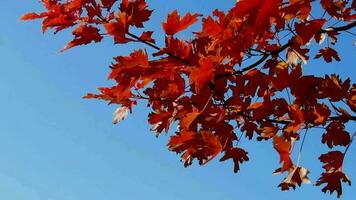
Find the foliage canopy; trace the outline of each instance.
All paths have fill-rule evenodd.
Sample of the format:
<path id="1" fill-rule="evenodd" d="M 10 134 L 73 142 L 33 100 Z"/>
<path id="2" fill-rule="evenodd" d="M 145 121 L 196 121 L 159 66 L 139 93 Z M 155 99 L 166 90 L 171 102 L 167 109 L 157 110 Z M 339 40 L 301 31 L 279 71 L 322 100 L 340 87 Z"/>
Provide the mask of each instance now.
<path id="1" fill-rule="evenodd" d="M 55 33 L 71 28 L 74 39 L 69 42 L 62 51 L 78 46 L 101 41 L 105 37 L 112 37 L 115 44 L 140 43 L 157 51 L 151 56 L 143 49 L 138 49 L 126 56 L 121 55 L 114 58 L 109 78 L 117 83 L 112 87 L 100 87 L 98 94 L 88 94 L 83 98 L 93 98 L 100 99 L 120 106 L 115 112 L 114 124 L 123 119 L 140 100 L 147 101 L 147 105 L 153 109 L 147 118 L 157 136 L 164 132 L 168 132 L 173 122 L 180 125 L 170 138 L 167 148 L 181 155 L 181 159 L 185 166 L 190 166 L 195 159 L 202 165 L 222 154 L 220 161 L 232 159 L 234 163 L 234 172 L 238 172 L 242 163 L 249 160 L 248 153 L 238 145 L 243 135 L 250 140 L 264 141 L 269 139 L 280 158 L 280 167 L 273 173 L 287 173 L 287 176 L 279 186 L 283 190 L 289 190 L 309 181 L 307 169 L 301 166 L 300 159 L 293 160 L 291 154 L 295 143 L 300 142 L 299 156 L 302 152 L 303 143 L 309 129 L 318 128 L 325 129 L 320 141 L 329 147 L 330 151 L 322 154 L 319 158 L 325 170 L 315 184 L 323 185 L 322 192 L 336 192 L 339 198 L 342 193 L 342 182 L 352 184 L 342 168 L 344 159 L 356 133 L 345 129 L 346 124 L 356 120 L 356 86 L 350 79 L 342 80 L 337 73 L 320 77 L 303 74 L 303 66 L 311 59 L 323 59 L 327 64 L 341 59 L 334 47 L 343 33 L 354 34 L 349 31 L 356 26 L 356 1 L 340 0 L 240 0 L 226 12 L 218 10 L 207 16 L 194 13 L 187 13 L 182 16 L 176 10 L 168 14 L 166 21 L 161 24 L 165 35 L 165 47 L 157 47 L 152 31 L 141 31 L 153 12 L 145 0 L 41 0 L 46 10 L 41 13 L 29 13 L 22 16 L 22 20 L 42 19 L 42 32 L 53 29 Z M 200 31 L 194 32 L 191 39 L 180 39 L 175 35 L 198 22 L 202 22 Z M 316 48 L 319 52 L 315 55 L 309 54 L 310 48 Z M 342 151 L 333 149 L 336 146 L 344 147 Z M 322 14 L 312 13 L 317 9 L 322 10 Z"/>

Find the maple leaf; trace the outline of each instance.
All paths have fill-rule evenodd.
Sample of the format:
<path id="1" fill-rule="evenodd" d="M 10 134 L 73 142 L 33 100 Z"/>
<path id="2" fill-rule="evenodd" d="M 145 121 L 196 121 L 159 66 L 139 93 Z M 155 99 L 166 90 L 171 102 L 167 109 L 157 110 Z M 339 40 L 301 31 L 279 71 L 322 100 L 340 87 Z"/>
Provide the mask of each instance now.
<path id="1" fill-rule="evenodd" d="M 190 83 L 194 85 L 196 93 L 199 93 L 202 89 L 202 88 L 207 86 L 208 82 L 212 81 L 212 80 L 214 77 L 214 66 L 212 61 L 208 58 L 203 58 L 199 60 L 199 67 L 193 69 L 189 77 L 190 79 Z"/>
<path id="2" fill-rule="evenodd" d="M 130 110 L 128 107 L 124 106 L 122 107 L 120 107 L 115 110 L 114 114 L 114 118 L 112 123 L 115 124 L 119 123 L 118 122 L 123 120 L 128 114 Z"/>
<path id="3" fill-rule="evenodd" d="M 199 160 L 199 164 L 204 164 L 215 157 L 215 156 L 221 152 L 222 147 L 217 137 L 209 131 L 202 131 L 198 133 L 190 131 L 186 131 L 182 130 L 179 135 L 171 136 L 168 145 L 169 150 L 174 151 L 178 153 L 182 153 L 182 159 L 185 167 L 191 165 L 195 157 Z"/>
<path id="4" fill-rule="evenodd" d="M 298 18 L 302 21 L 306 21 L 309 16 L 311 11 L 312 6 L 310 1 L 298 0 L 290 0 L 289 2 L 289 6 L 285 7 L 281 9 L 284 15 L 283 16 L 289 23 L 293 18 Z"/>
<path id="5" fill-rule="evenodd" d="M 108 23 L 104 24 L 104 27 L 107 32 L 107 34 L 114 36 L 114 39 L 115 43 L 126 43 L 133 40 L 126 38 L 126 35 L 128 31 L 128 26 L 120 22 L 110 22 L 112 23 Z"/>
<path id="6" fill-rule="evenodd" d="M 339 101 L 343 99 L 347 96 L 348 91 L 350 87 L 350 79 L 348 79 L 344 81 L 342 81 L 338 75 L 334 74 L 330 75 L 326 75 L 324 79 L 319 84 L 319 90 L 320 90 L 319 94 L 319 98 L 325 98 L 329 97 L 330 101 L 335 102 Z"/>
<path id="7" fill-rule="evenodd" d="M 122 19 L 121 20 L 121 21 L 125 21 L 124 25 L 132 25 L 140 28 L 143 27 L 143 23 L 149 20 L 150 17 L 153 11 L 148 9 L 148 6 L 145 0 L 122 0 L 122 1 L 119 8 L 121 12 L 120 14 Z"/>
<path id="8" fill-rule="evenodd" d="M 296 41 L 302 45 L 306 45 L 307 44 L 312 40 L 314 36 L 320 32 L 320 30 L 322 27 L 326 22 L 326 20 L 324 19 L 317 19 L 315 20 L 308 21 L 306 22 L 296 23 L 295 25 L 295 29 L 298 35 L 295 39 L 296 39 Z"/>
<path id="9" fill-rule="evenodd" d="M 322 143 L 327 144 L 329 148 L 333 148 L 333 146 L 341 145 L 342 146 L 347 146 L 351 142 L 351 138 L 349 134 L 349 133 L 344 130 L 345 127 L 343 123 L 339 121 L 333 121 L 327 126 L 326 131 L 327 132 L 322 135 Z"/>
<path id="10" fill-rule="evenodd" d="M 225 154 L 223 156 L 220 160 L 220 161 L 224 161 L 229 159 L 233 159 L 234 165 L 234 172 L 237 173 L 240 169 L 240 164 L 242 164 L 244 162 L 249 160 L 249 157 L 246 155 L 248 154 L 244 149 L 236 147 L 235 147 L 225 150 Z"/>
<path id="11" fill-rule="evenodd" d="M 270 25 L 271 27 L 271 20 L 273 23 L 273 19 L 275 19 L 279 17 L 279 7 L 282 1 L 283 0 L 271 0 L 267 1 L 263 1 L 260 3 L 258 11 L 256 16 L 254 28 L 257 34 L 263 34 L 265 30 L 267 30 Z"/>
<path id="12" fill-rule="evenodd" d="M 194 111 L 190 113 L 189 113 L 182 119 L 181 119 L 180 123 L 180 127 L 182 127 L 184 129 L 189 130 L 190 125 L 192 124 L 195 119 L 199 116 L 200 112 Z"/>
<path id="13" fill-rule="evenodd" d="M 259 136 L 257 138 L 258 141 L 271 139 L 272 138 L 276 135 L 279 129 L 279 127 L 272 124 L 273 123 L 267 122 L 263 122 L 265 123 L 261 123 L 261 125 L 258 129 L 258 132 Z"/>
<path id="14" fill-rule="evenodd" d="M 219 18 L 219 21 L 214 20 L 211 16 L 206 17 L 208 18 L 203 18 L 202 21 L 202 31 L 197 34 L 201 37 L 207 36 L 208 37 L 212 37 L 216 36 L 224 30 L 224 26 L 225 26 L 224 22 L 225 18 L 226 17 L 224 13 L 218 10 L 213 11 L 213 15 Z"/>
<path id="15" fill-rule="evenodd" d="M 309 49 L 301 49 L 300 46 L 296 45 L 292 45 L 288 50 L 286 55 L 287 59 L 287 62 L 296 66 L 297 64 L 298 66 L 298 61 L 301 60 L 303 64 L 306 64 L 309 59 L 309 55 L 308 57 L 307 54 L 309 51 Z"/>
<path id="16" fill-rule="evenodd" d="M 117 3 L 117 0 L 100 0 L 100 2 L 102 5 L 104 7 L 109 10 L 110 10 L 110 9 L 113 5 L 116 1 Z"/>
<path id="17" fill-rule="evenodd" d="M 152 37 L 153 32 L 151 31 L 145 31 L 147 32 L 143 32 L 139 38 L 144 41 L 151 42 L 151 43 L 155 43 L 155 41 Z"/>
<path id="18" fill-rule="evenodd" d="M 280 158 L 280 163 L 282 163 L 282 167 L 277 169 L 274 173 L 277 174 L 286 171 L 290 170 L 293 166 L 292 159 L 291 161 L 290 155 L 292 147 L 292 144 L 293 142 L 289 140 L 286 140 L 283 136 L 279 136 L 277 135 L 273 137 L 273 145 L 276 150 L 279 154 Z"/>
<path id="19" fill-rule="evenodd" d="M 327 172 L 334 171 L 338 170 L 342 168 L 343 161 L 344 159 L 344 155 L 342 152 L 338 151 L 331 151 L 325 154 L 322 154 L 319 158 L 319 160 L 323 163 L 324 163 L 323 167 Z"/>
<path id="20" fill-rule="evenodd" d="M 192 55 L 192 43 L 190 42 L 186 42 L 182 39 L 177 39 L 170 36 L 165 38 L 166 47 L 161 49 L 157 52 L 152 55 L 155 56 L 159 56 L 165 54 L 170 54 L 180 58 L 184 60 L 190 58 Z"/>
<path id="21" fill-rule="evenodd" d="M 280 186 L 282 191 L 287 190 L 288 190 L 292 187 L 294 190 L 296 187 L 297 186 L 301 186 L 302 183 L 310 183 L 310 179 L 308 177 L 309 172 L 306 168 L 300 167 L 295 167 L 295 166 L 289 170 L 289 173 L 287 177 L 283 180 L 281 184 L 278 185 L 279 188 Z"/>
<path id="22" fill-rule="evenodd" d="M 331 112 L 327 105 L 325 104 L 317 104 L 312 107 L 305 110 L 305 121 L 309 123 L 312 122 L 310 123 L 319 124 L 317 125 L 321 124 L 325 125 L 330 116 Z"/>
<path id="23" fill-rule="evenodd" d="M 32 12 L 30 13 L 25 14 L 19 19 L 24 20 L 32 20 L 41 18 L 44 17 L 36 13 Z"/>
<path id="24" fill-rule="evenodd" d="M 350 107 L 353 112 L 356 112 L 356 85 L 354 84 L 351 89 L 349 94 L 347 98 L 347 103 L 349 107 Z"/>
<path id="25" fill-rule="evenodd" d="M 192 14 L 188 13 L 182 18 L 180 18 L 180 17 L 177 10 L 175 10 L 167 16 L 167 18 L 166 22 L 162 23 L 162 25 L 164 32 L 168 35 L 173 35 L 187 28 L 198 21 L 198 17 L 202 15 L 198 14 Z"/>
<path id="26" fill-rule="evenodd" d="M 293 105 L 289 107 L 290 111 L 289 112 L 289 116 L 292 121 L 292 123 L 288 125 L 285 129 L 286 132 L 297 133 L 302 126 L 303 124 L 304 126 L 305 119 L 303 111 L 298 108 L 298 105 Z"/>
<path id="27" fill-rule="evenodd" d="M 116 62 L 112 64 L 111 68 L 112 70 L 108 78 L 118 80 L 119 83 L 120 78 L 129 76 L 130 74 L 130 78 L 137 77 L 139 77 L 143 74 L 136 74 L 137 70 L 141 70 L 141 73 L 143 73 L 143 69 L 148 67 L 149 66 L 148 57 L 146 53 L 142 50 L 136 50 L 129 55 L 127 56 L 118 56 L 114 58 Z"/>
<path id="28" fill-rule="evenodd" d="M 325 172 L 321 174 L 321 176 L 316 183 L 317 186 L 324 184 L 326 184 L 326 185 L 322 190 L 325 194 L 328 190 L 331 194 L 336 190 L 338 198 L 340 198 L 342 194 L 342 187 L 341 182 L 343 182 L 347 183 L 351 186 L 351 182 L 350 179 L 346 176 L 342 170 L 343 161 L 344 159 L 344 155 L 342 152 L 338 151 L 330 151 L 329 153 L 323 154 L 319 157 L 319 160 L 323 163 L 324 163 L 323 167 L 326 171 Z"/>
<path id="29" fill-rule="evenodd" d="M 164 129 L 167 134 L 170 124 L 172 123 L 173 119 L 172 113 L 166 111 L 158 110 L 155 112 L 153 112 L 149 114 L 148 118 L 148 122 L 152 125 L 151 130 L 156 132 L 156 136 L 158 136 Z"/>
<path id="30" fill-rule="evenodd" d="M 64 51 L 69 49 L 75 46 L 88 44 L 92 42 L 92 41 L 96 42 L 100 42 L 101 41 L 103 37 L 100 35 L 99 30 L 98 28 L 88 25 L 82 25 L 73 30 L 72 34 L 76 37 L 66 45 L 62 51 Z"/>
<path id="31" fill-rule="evenodd" d="M 336 61 L 340 61 L 341 60 L 340 57 L 339 57 L 337 52 L 333 49 L 329 47 L 325 47 L 327 48 L 320 49 L 318 53 L 315 57 L 316 59 L 322 57 L 323 57 L 326 62 L 328 63 L 332 62 L 333 57 Z"/>
<path id="32" fill-rule="evenodd" d="M 331 195 L 335 190 L 337 193 L 337 197 L 340 198 L 342 194 L 342 182 L 346 183 L 351 186 L 351 182 L 348 176 L 347 176 L 341 171 L 336 171 L 334 172 L 329 172 L 323 173 L 316 183 L 317 186 L 319 186 L 323 184 L 326 184 L 326 186 L 322 188 L 322 190 L 325 194 L 328 190 L 329 191 Z"/>
<path id="33" fill-rule="evenodd" d="M 256 132 L 257 132 L 257 126 L 254 122 L 248 121 L 247 122 L 246 121 L 242 127 L 241 126 L 241 131 L 246 131 L 246 137 L 251 140 L 253 137 L 253 133 Z"/>

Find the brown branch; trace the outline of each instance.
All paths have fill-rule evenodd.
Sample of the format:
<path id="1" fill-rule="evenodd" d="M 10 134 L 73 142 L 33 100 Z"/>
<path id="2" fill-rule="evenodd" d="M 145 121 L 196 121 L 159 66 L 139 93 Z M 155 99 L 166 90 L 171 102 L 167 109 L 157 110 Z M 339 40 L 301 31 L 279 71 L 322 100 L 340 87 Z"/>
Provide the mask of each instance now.
<path id="1" fill-rule="evenodd" d="M 283 45 L 280 49 L 273 51 L 266 52 L 261 58 L 254 63 L 237 71 L 230 73 L 216 75 L 216 79 L 223 77 L 234 75 L 240 75 L 247 71 L 248 71 L 258 66 L 268 59 L 269 56 L 274 55 L 278 55 L 278 54 L 286 49 L 293 44 L 290 40 L 287 44 Z M 335 27 L 330 27 L 326 29 L 321 29 L 320 32 L 323 33 L 336 31 L 336 32 L 349 30 L 350 29 L 356 26 L 356 21 L 355 21 L 343 26 Z M 154 44 L 147 41 L 141 39 L 141 38 L 136 35 L 129 32 L 126 34 L 140 42 L 145 44 L 157 50 L 161 50 L 161 48 Z M 184 59 L 169 52 L 164 53 L 171 57 L 184 63 L 184 64 L 191 65 L 189 61 Z"/>
<path id="2" fill-rule="evenodd" d="M 285 50 L 287 48 L 292 45 L 292 42 L 288 42 L 288 43 L 282 46 L 281 47 L 280 49 L 273 51 L 265 52 L 263 56 L 258 60 L 254 63 L 237 71 L 235 71 L 231 73 L 220 74 L 215 77 L 217 79 L 228 76 L 235 75 L 241 75 L 245 72 L 250 70 L 258 66 L 266 60 L 269 56 L 273 55 L 277 55 L 281 52 Z"/>
<path id="3" fill-rule="evenodd" d="M 288 125 L 289 124 L 293 122 L 289 120 L 279 120 L 269 119 L 265 119 L 267 122 L 276 123 Z M 330 121 L 339 120 L 345 117 L 343 116 L 331 116 L 333 117 L 329 117 L 327 121 Z M 350 116 L 350 119 L 348 120 L 355 121 L 356 121 L 356 116 Z"/>
<path id="4" fill-rule="evenodd" d="M 129 32 L 127 32 L 127 36 L 128 35 L 133 38 L 137 40 L 137 41 L 145 44 L 157 50 L 162 50 L 161 48 L 154 44 L 147 41 L 143 40 L 139 37 L 136 35 Z M 181 62 L 182 62 L 187 65 L 191 65 L 189 61 L 184 59 L 169 52 L 165 52 L 168 56 L 173 58 Z"/>
<path id="5" fill-rule="evenodd" d="M 356 135 L 356 130 L 351 137 L 351 141 L 350 142 L 347 146 L 343 153 L 344 157 L 345 157 L 346 154 L 352 143 L 353 142 Z"/>
<path id="6" fill-rule="evenodd" d="M 344 31 L 354 28 L 356 25 L 356 21 L 352 22 L 346 25 L 337 27 L 330 27 L 326 29 L 321 29 L 321 33 L 332 32 L 336 31 L 334 32 Z"/>

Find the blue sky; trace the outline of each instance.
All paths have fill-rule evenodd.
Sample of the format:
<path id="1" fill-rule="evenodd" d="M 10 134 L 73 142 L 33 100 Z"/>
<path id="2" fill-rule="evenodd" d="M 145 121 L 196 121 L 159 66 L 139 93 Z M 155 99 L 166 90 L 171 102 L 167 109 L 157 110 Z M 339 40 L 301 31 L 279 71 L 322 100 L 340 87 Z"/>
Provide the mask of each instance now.
<path id="1" fill-rule="evenodd" d="M 118 125 L 111 124 L 114 107 L 103 102 L 85 100 L 81 98 L 87 92 L 94 92 L 96 87 L 110 84 L 106 79 L 109 65 L 113 56 L 129 53 L 132 48 L 141 46 L 114 46 L 111 39 L 98 44 L 75 48 L 64 53 L 58 52 L 71 37 L 67 32 L 56 36 L 41 33 L 39 22 L 20 22 L 19 17 L 24 13 L 30 11 L 40 11 L 41 7 L 37 0 L 0 0 L 0 66 L 0 111 L 0 199 L 9 200 L 71 200 L 166 199 L 227 199 L 326 199 L 335 199 L 335 195 L 331 196 L 322 194 L 319 187 L 308 185 L 291 192 L 280 192 L 277 186 L 283 177 L 270 174 L 278 167 L 278 157 L 269 142 L 250 144 L 244 139 L 241 143 L 249 152 L 251 160 L 243 165 L 240 174 L 234 174 L 231 162 L 218 163 L 217 159 L 205 166 L 194 165 L 185 169 L 179 161 L 179 156 L 165 149 L 168 137 L 163 135 L 157 139 L 150 131 L 146 119 L 149 110 L 142 104 L 134 109 L 134 113 Z M 170 10 L 177 9 L 183 12 L 187 11 L 208 13 L 216 7 L 225 9 L 235 1 L 188 0 L 170 1 L 156 0 L 150 4 L 155 10 L 152 23 L 147 26 L 154 29 Z M 339 73 L 344 77 L 356 78 L 356 72 L 352 58 L 355 54 L 354 36 L 346 34 L 337 47 L 343 59 L 339 64 L 326 65 L 322 62 L 312 62 L 306 66 L 306 73 Z M 325 146 L 313 141 L 319 140 L 322 133 L 314 129 L 307 138 L 304 150 L 308 154 L 303 154 L 302 164 L 311 170 L 311 178 L 315 181 L 321 172 L 321 165 L 317 159 L 320 153 L 328 150 Z M 344 168 L 352 180 L 356 180 L 356 145 L 352 145 L 349 151 Z M 356 190 L 352 187 L 345 186 L 343 199 L 350 200 L 356 196 Z M 157 38 L 163 38 L 159 33 Z"/>

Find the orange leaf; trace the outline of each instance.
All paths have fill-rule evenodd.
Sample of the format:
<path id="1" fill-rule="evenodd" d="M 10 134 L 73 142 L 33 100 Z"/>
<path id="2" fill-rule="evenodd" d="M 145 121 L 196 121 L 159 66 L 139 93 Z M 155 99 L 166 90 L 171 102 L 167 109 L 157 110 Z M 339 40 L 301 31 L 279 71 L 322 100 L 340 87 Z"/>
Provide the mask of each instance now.
<path id="1" fill-rule="evenodd" d="M 200 92 L 203 87 L 207 87 L 208 85 L 208 83 L 210 80 L 211 82 L 214 77 L 214 69 L 213 62 L 208 58 L 201 58 L 199 62 L 199 67 L 193 69 L 189 77 L 190 79 L 190 83 L 195 85 L 195 92 L 198 93 Z"/>
<path id="2" fill-rule="evenodd" d="M 292 147 L 292 141 L 288 140 L 286 140 L 283 136 L 279 136 L 277 135 L 273 137 L 273 143 L 274 147 L 279 154 L 280 156 L 280 163 L 282 163 L 282 167 L 276 170 L 274 173 L 281 173 L 287 171 L 291 168 L 293 167 L 293 165 L 290 155 Z"/>
<path id="3" fill-rule="evenodd" d="M 92 42 L 92 41 L 96 42 L 100 42 L 103 37 L 100 35 L 99 30 L 98 28 L 88 25 L 80 25 L 80 26 L 73 30 L 72 34 L 75 36 L 74 40 L 70 41 L 65 47 L 65 48 L 60 51 L 64 51 L 71 48 L 75 46 L 88 44 Z"/>
<path id="4" fill-rule="evenodd" d="M 42 18 L 44 16 L 39 15 L 36 13 L 31 12 L 33 13 L 28 13 L 24 15 L 19 19 L 24 20 L 30 20 Z"/>
<path id="5" fill-rule="evenodd" d="M 185 29 L 186 29 L 197 21 L 199 16 L 202 16 L 199 14 L 192 14 L 188 13 L 182 18 L 180 18 L 180 17 L 177 10 L 174 11 L 168 15 L 167 20 L 166 22 L 162 23 L 163 30 L 164 30 L 167 35 L 173 35 Z"/>
<path id="6" fill-rule="evenodd" d="M 339 61 L 341 60 L 340 57 L 339 57 L 337 52 L 333 49 L 329 47 L 325 47 L 327 48 L 320 49 L 318 53 L 315 57 L 316 58 L 318 58 L 323 57 L 326 62 L 328 63 L 332 62 L 332 59 L 336 59 L 334 60 Z"/>
<path id="7" fill-rule="evenodd" d="M 233 159 L 234 165 L 234 172 L 237 173 L 240 169 L 240 163 L 241 165 L 244 161 L 248 161 L 249 159 L 250 158 L 246 155 L 248 154 L 244 149 L 236 147 L 234 147 L 227 150 L 226 150 L 224 155 L 220 160 L 220 161 L 224 161 L 229 159 Z"/>

